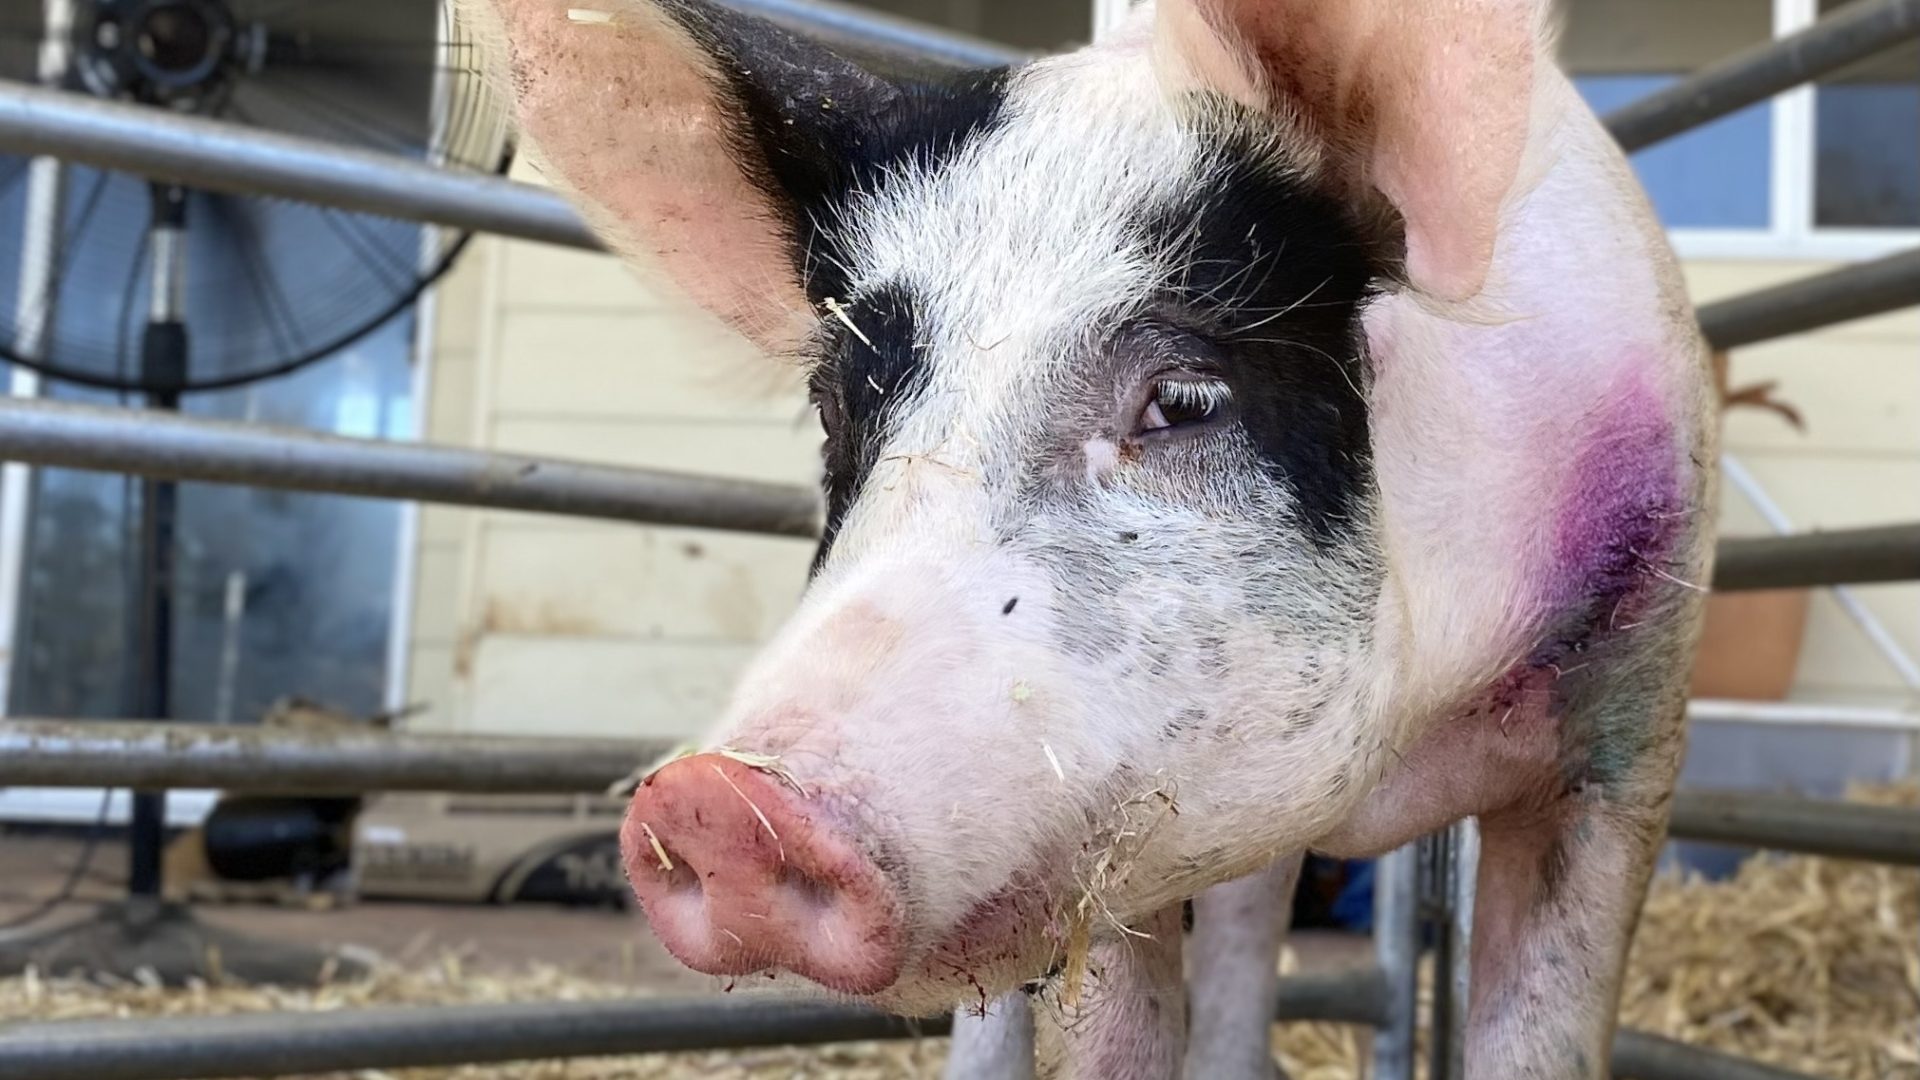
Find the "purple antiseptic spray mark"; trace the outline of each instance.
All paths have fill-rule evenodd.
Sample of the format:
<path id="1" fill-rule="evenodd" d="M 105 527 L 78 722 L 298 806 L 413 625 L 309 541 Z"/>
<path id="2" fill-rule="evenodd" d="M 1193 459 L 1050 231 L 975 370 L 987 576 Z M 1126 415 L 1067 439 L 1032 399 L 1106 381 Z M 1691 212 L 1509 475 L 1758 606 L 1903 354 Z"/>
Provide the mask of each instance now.
<path id="1" fill-rule="evenodd" d="M 1680 467 L 1682 453 L 1663 402 L 1639 371 L 1623 375 L 1580 435 L 1554 526 L 1552 568 L 1542 596 L 1550 619 L 1570 617 L 1585 623 L 1574 632 L 1581 637 L 1632 621 L 1636 600 L 1651 581 L 1681 584 L 1669 562 L 1684 523 L 1686 497 Z"/>

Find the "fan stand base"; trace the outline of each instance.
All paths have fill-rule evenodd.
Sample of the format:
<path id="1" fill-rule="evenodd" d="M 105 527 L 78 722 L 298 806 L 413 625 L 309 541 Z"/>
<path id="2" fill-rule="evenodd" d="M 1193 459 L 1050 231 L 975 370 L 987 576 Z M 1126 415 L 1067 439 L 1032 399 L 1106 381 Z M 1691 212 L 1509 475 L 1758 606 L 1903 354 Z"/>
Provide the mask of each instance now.
<path id="1" fill-rule="evenodd" d="M 312 986 L 324 981 L 362 978 L 369 973 L 366 963 L 322 950 L 267 941 L 215 927 L 198 919 L 185 904 L 140 897 L 103 904 L 90 917 L 29 936 L 0 940 L 0 976 L 18 975 L 30 966 L 45 975 L 110 976 L 125 980 L 181 986 L 193 981 Z"/>

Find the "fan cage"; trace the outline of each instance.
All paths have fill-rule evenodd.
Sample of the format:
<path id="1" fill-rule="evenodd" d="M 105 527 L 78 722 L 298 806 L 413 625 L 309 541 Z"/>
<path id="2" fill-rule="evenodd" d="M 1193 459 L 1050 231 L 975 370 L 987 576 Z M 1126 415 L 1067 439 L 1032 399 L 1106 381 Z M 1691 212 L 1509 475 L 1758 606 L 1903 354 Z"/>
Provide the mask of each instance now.
<path id="1" fill-rule="evenodd" d="M 143 177 L 75 165 L 35 171 L 25 158 L 0 156 L 0 222 L 19 221 L 0 244 L 0 358 L 67 382 L 108 390 L 181 392 L 222 389 L 287 374 L 338 353 L 408 309 L 457 259 L 469 237 L 463 232 L 284 200 L 192 190 L 187 191 L 184 292 L 190 363 L 185 381 L 157 386 L 142 379 L 140 355 L 153 285 L 151 183 Z M 225 121 L 423 160 L 450 169 L 503 174 L 513 155 L 506 110 L 484 73 L 477 38 L 437 0 L 62 0 L 71 15 L 51 51 L 62 55 L 60 85 L 77 94 L 116 89 L 91 41 L 103 23 L 158 4 L 217 5 L 239 26 L 256 28 L 249 57 L 230 64 L 217 87 L 197 98 L 154 106 L 192 109 Z M 0 78 L 35 81 L 44 75 L 49 22 L 44 13 L 12 11 L 0 19 Z M 140 88 L 121 85 L 119 96 L 143 100 Z"/>

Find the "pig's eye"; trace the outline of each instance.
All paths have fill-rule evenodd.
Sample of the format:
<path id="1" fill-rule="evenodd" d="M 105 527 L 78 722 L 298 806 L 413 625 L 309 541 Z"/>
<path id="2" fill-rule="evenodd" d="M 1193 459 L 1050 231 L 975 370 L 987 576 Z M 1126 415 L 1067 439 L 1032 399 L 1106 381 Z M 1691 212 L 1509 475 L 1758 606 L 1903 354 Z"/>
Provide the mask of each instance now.
<path id="1" fill-rule="evenodd" d="M 1232 393 L 1227 384 L 1217 379 L 1189 377 L 1159 379 L 1154 384 L 1150 396 L 1140 416 L 1138 426 L 1141 433 L 1208 423 L 1225 417 L 1232 400 Z"/>

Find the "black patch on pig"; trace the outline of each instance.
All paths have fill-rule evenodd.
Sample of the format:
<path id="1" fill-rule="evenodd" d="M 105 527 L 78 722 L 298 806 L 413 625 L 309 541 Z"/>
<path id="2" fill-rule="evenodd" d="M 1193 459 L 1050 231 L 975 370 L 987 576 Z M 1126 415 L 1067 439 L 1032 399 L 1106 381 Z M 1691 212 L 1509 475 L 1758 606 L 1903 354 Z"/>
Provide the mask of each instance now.
<path id="1" fill-rule="evenodd" d="M 883 189 L 891 172 L 909 164 L 932 170 L 1001 120 L 1009 68 L 885 76 L 820 43 L 800 37 L 764 19 L 696 0 L 667 0 L 666 9 L 716 61 L 724 90 L 738 106 L 739 126 L 730 134 L 749 178 L 780 207 L 802 284 L 816 306 L 830 296 L 845 302 L 851 256 L 833 227 L 839 210 L 855 192 Z"/>
<path id="2" fill-rule="evenodd" d="M 1137 221 L 1145 247 L 1177 252 L 1182 264 L 1163 292 L 1176 317 L 1223 353 L 1222 376 L 1233 390 L 1239 418 L 1264 468 L 1292 493 L 1301 525 L 1318 546 L 1329 549 L 1350 533 L 1372 482 L 1363 335 L 1358 318 L 1390 264 L 1342 203 L 1286 171 L 1272 154 L 1240 138 L 1218 148 L 1218 163 L 1207 180 L 1169 204 L 1153 208 Z"/>
<path id="3" fill-rule="evenodd" d="M 903 289 L 891 286 L 851 296 L 856 257 L 835 227 L 845 206 L 856 194 L 879 191 L 903 168 L 931 171 L 1001 122 L 1009 69 L 887 75 L 763 19 L 697 0 L 665 0 L 664 7 L 715 60 L 722 91 L 736 108 L 721 111 L 737 124 L 730 133 L 736 158 L 781 215 L 797 274 L 820 319 L 821 335 L 811 390 L 824 422 L 827 520 L 813 568 L 822 565 L 846 511 L 871 470 L 895 407 L 924 383 L 915 342 L 914 304 Z M 830 298 L 845 315 L 844 321 L 826 306 Z"/>
<path id="4" fill-rule="evenodd" d="M 833 225 L 853 193 L 883 190 L 893 172 L 910 164 L 923 173 L 932 171 L 1001 123 L 1008 71 L 999 69 L 966 73 L 939 83 L 902 84 L 897 102 L 864 124 L 850 124 L 822 162 L 827 168 L 775 170 L 800 207 L 795 233 L 796 256 L 808 296 L 818 304 L 830 296 L 843 296 L 848 289 L 847 274 L 859 259 Z"/>
<path id="5" fill-rule="evenodd" d="M 815 571 L 824 560 L 848 511 L 879 457 L 891 423 L 901 404 L 914 398 L 924 386 L 928 373 L 916 345 L 916 322 L 913 296 L 902 286 L 890 285 L 867 291 L 840 305 L 844 320 L 835 316 L 823 325 L 824 352 L 811 374 L 810 391 L 827 437 L 823 446 L 826 518 L 814 565 Z"/>

